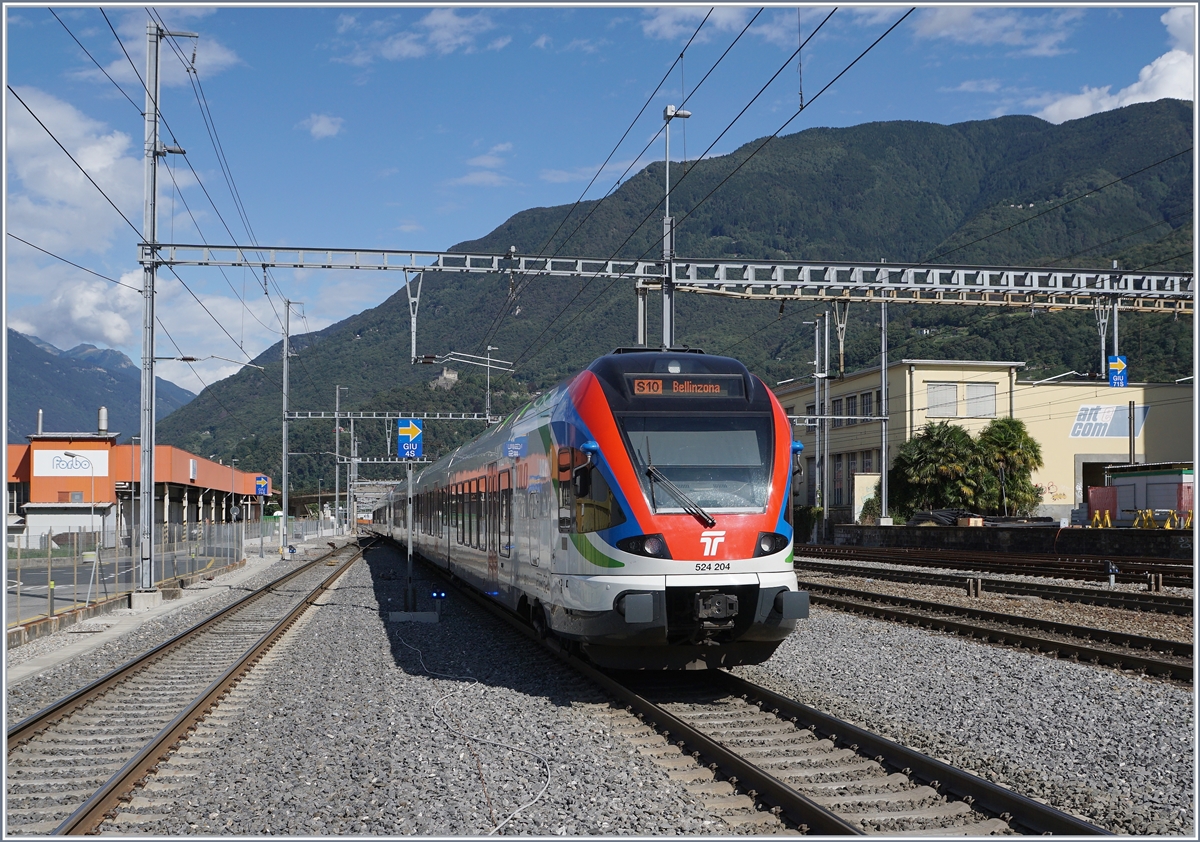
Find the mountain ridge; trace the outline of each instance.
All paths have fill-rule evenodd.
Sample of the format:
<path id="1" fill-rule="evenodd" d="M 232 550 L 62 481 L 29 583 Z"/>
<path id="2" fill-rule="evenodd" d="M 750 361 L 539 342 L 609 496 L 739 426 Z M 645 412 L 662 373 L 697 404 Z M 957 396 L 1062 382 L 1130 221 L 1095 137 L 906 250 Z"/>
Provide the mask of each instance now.
<path id="1" fill-rule="evenodd" d="M 813 129 L 773 140 L 709 199 L 703 200 L 761 141 L 752 142 L 727 155 L 672 166 L 672 205 L 678 225 L 677 253 L 689 257 L 919 262 L 939 253 L 954 264 L 1054 265 L 1093 268 L 1149 266 L 1190 272 L 1192 156 L 1175 154 L 1191 146 L 1192 103 L 1164 99 L 1057 125 L 1018 115 L 946 126 L 908 121 Z M 572 278 L 532 278 L 509 300 L 509 278 L 468 274 L 426 276 L 418 319 L 418 353 L 483 352 L 482 344 L 495 344 L 498 357 L 517 360 L 519 378 L 493 373 L 493 408 L 504 412 L 615 347 L 633 344 L 635 303 L 632 286 Z M 446 394 L 429 391 L 435 370 L 409 364 L 408 298 L 402 286 L 383 303 L 312 334 L 292 338 L 291 409 L 332 410 L 335 385 L 348 386 L 342 408 L 482 411 L 484 373 L 465 366 L 458 386 Z M 907 305 L 890 308 L 889 347 L 892 358 L 1029 359 L 1031 373 L 1098 370 L 1098 341 L 1091 313 L 965 308 Z M 605 202 L 522 210 L 483 237 L 456 244 L 451 251 L 540 253 L 580 256 L 633 258 L 660 248 L 664 164 L 658 161 L 630 177 Z M 281 342 L 256 357 L 267 372 L 246 369 L 206 389 L 189 406 L 159 424 L 159 441 L 231 457 L 276 473 L 279 463 Z M 741 301 L 707 296 L 677 296 L 678 342 L 737 356 L 769 383 L 808 372 L 814 337 L 803 321 L 825 305 Z M 1191 372 L 1191 321 L 1148 314 L 1121 314 L 1122 349 L 1134 350 L 1138 378 L 1168 380 Z M 289 448 L 305 455 L 290 462 L 296 489 L 328 480 L 333 424 L 292 424 Z M 855 305 L 846 334 L 847 370 L 877 364 L 878 309 Z M 470 433 L 470 426 L 429 425 L 427 453 L 452 446 Z M 386 428 L 359 423 L 365 453 L 384 453 Z M 649 344 L 658 345 L 658 298 L 653 296 Z"/>

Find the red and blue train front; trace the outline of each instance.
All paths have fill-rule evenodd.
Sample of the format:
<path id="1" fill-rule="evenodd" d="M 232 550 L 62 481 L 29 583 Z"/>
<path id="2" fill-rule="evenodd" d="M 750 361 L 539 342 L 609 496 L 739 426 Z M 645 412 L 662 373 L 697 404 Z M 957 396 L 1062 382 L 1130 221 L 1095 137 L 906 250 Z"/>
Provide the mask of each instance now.
<path id="1" fill-rule="evenodd" d="M 551 420 L 552 437 L 557 447 L 556 483 L 561 547 L 552 564 L 551 628 L 561 637 L 577 640 L 597 664 L 625 668 L 726 666 L 764 661 L 808 611 L 807 594 L 797 590 L 792 564 L 792 529 L 788 519 L 792 445 L 789 422 L 771 392 L 737 360 L 693 353 L 639 352 L 603 356 L 574 380 Z"/>

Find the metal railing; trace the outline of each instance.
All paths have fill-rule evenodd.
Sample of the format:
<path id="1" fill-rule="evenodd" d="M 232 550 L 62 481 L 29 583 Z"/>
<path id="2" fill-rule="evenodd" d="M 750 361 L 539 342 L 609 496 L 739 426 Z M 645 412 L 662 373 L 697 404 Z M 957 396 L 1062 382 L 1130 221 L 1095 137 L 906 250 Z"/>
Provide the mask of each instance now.
<path id="1" fill-rule="evenodd" d="M 138 566 L 140 553 L 132 546 L 130 532 L 77 530 L 64 532 L 11 536 L 7 551 L 6 578 L 7 628 L 127 594 L 139 588 Z M 173 587 L 181 579 L 228 566 L 249 556 L 278 556 L 280 548 L 281 518 L 234 523 L 160 524 L 156 530 L 153 580 L 155 587 Z M 335 535 L 335 525 L 331 518 L 291 518 L 289 524 L 291 534 L 285 545 Z"/>

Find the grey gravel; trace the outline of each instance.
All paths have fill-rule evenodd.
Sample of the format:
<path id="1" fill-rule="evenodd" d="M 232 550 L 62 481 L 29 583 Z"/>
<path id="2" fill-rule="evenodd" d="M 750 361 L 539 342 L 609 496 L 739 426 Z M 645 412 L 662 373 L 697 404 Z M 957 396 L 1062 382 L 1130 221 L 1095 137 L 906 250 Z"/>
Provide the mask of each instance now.
<path id="1" fill-rule="evenodd" d="M 1195 835 L 1195 702 L 1192 690 L 1131 674 L 978 643 L 958 637 L 814 607 L 812 614 L 765 665 L 735 669 L 742 676 L 877 733 L 1123 834 Z"/>
<path id="2" fill-rule="evenodd" d="M 8 723 L 15 723 L 57 700 L 81 688 L 125 663 L 195 625 L 200 621 L 316 556 L 329 551 L 324 545 L 290 555 L 234 586 L 229 586 L 230 574 L 203 580 L 188 588 L 187 592 L 211 590 L 212 596 L 140 624 L 133 631 L 57 666 L 6 688 Z M 104 628 L 120 617 L 134 613 L 127 608 L 110 613 L 6 651 L 6 666 L 11 667 L 74 643 L 78 637 L 77 629 L 89 627 Z"/>
<path id="3" fill-rule="evenodd" d="M 252 690 L 254 702 L 222 726 L 220 762 L 204 762 L 200 786 L 179 793 L 169 810 L 156 803 L 153 822 L 140 826 L 125 813 L 109 832 L 208 835 L 483 835 L 546 790 L 499 830 L 499 835 L 627 835 L 728 834 L 730 830 L 615 731 L 616 714 L 589 684 L 569 676 L 554 660 L 459 598 L 447 599 L 439 625 L 389 623 L 386 612 L 399 609 L 402 589 L 399 554 L 381 549 L 354 567 L 273 663 L 271 677 Z M 1164 682 L 814 607 L 813 614 L 765 665 L 737 669 L 748 678 L 1123 834 L 1195 835 L 1195 708 L 1193 692 Z M 10 723 L 169 637 L 242 594 L 222 591 L 212 599 L 146 624 L 135 632 L 9 690 Z M 297 562 L 289 559 L 258 575 L 245 588 L 276 577 Z M 461 737 L 450 728 L 527 750 L 529 754 Z M 52 647 L 55 635 L 28 647 Z"/>
<path id="4" fill-rule="evenodd" d="M 328 599 L 269 665 L 271 678 L 252 690 L 242 718 L 226 724 L 221 743 L 221 762 L 207 766 L 205 785 L 179 795 L 173 806 L 153 805 L 154 828 L 141 828 L 127 812 L 106 830 L 121 834 L 150 831 L 159 834 L 255 834 L 486 835 L 524 804 L 528 805 L 499 830 L 500 835 L 701 834 L 718 823 L 660 768 L 612 730 L 615 713 L 591 684 L 572 675 L 550 656 L 462 599 L 447 599 L 438 624 L 387 622 L 387 611 L 400 609 L 399 554 L 382 548 L 351 568 Z M 454 730 L 512 746 L 523 752 L 454 734 Z"/>

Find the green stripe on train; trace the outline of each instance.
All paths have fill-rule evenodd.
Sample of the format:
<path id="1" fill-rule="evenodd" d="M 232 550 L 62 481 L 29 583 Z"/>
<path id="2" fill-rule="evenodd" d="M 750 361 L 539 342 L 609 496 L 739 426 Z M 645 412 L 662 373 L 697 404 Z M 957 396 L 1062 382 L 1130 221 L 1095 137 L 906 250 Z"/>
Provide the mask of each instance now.
<path id="1" fill-rule="evenodd" d="M 586 561 L 601 567 L 614 568 L 625 567 L 624 563 L 610 557 L 605 554 L 588 540 L 586 534 L 572 533 L 569 537 Z"/>

